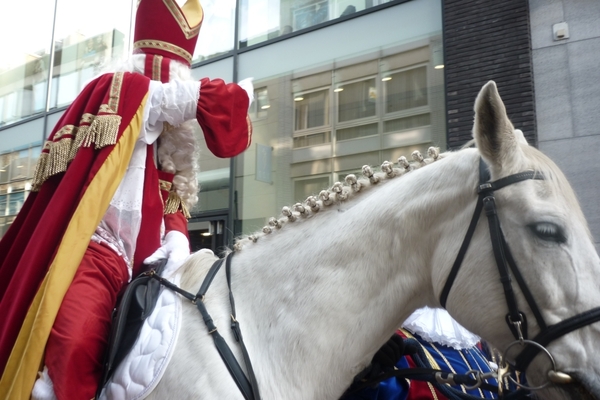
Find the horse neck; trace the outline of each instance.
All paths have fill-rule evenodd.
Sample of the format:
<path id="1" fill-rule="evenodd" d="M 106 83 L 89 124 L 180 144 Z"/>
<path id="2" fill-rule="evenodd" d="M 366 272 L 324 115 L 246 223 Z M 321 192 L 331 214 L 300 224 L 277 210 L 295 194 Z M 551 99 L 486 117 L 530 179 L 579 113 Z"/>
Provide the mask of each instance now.
<path id="1" fill-rule="evenodd" d="M 263 379 L 273 380 L 269 390 L 282 390 L 272 395 L 290 396 L 285 385 L 301 385 L 307 382 L 318 382 L 314 387 L 302 389 L 320 391 L 301 393 L 301 398 L 328 398 L 330 390 L 339 392 L 370 360 L 374 353 L 415 309 L 427 305 L 437 305 L 433 282 L 435 258 L 441 254 L 440 243 L 446 244 L 458 224 L 466 226 L 472 209 L 465 213 L 460 210 L 473 194 L 475 157 L 460 157 L 455 154 L 433 164 L 386 183 L 354 203 L 344 204 L 306 221 L 289 226 L 246 247 L 234 257 L 234 281 L 238 318 L 245 323 L 244 333 L 256 365 L 277 365 L 264 374 Z M 461 243 L 453 243 L 452 247 L 456 250 Z M 464 180 L 473 181 L 472 185 L 466 185 Z M 440 265 L 446 271 L 450 265 Z"/>

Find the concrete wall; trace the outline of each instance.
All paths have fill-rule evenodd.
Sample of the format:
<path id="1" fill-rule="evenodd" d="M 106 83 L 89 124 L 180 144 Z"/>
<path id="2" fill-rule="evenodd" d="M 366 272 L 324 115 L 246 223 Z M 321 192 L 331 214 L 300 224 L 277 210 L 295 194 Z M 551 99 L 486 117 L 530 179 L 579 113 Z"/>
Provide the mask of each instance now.
<path id="1" fill-rule="evenodd" d="M 559 165 L 576 191 L 596 244 L 596 249 L 600 251 L 600 137 L 600 22 L 600 0 L 529 0 L 537 124 L 538 147 Z M 569 38 L 555 40 L 552 25 L 566 21 Z"/>

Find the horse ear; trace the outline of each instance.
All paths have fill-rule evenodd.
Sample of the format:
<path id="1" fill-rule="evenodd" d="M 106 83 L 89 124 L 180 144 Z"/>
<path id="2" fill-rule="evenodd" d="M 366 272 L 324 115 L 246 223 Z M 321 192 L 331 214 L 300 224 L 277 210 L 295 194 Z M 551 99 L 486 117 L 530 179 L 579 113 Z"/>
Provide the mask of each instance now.
<path id="1" fill-rule="evenodd" d="M 501 99 L 494 81 L 489 81 L 481 90 L 477 97 L 475 104 L 475 118 L 473 130 L 473 134 L 477 146 L 482 156 L 488 164 L 496 168 L 501 169 L 514 161 L 514 157 L 518 152 L 519 143 L 526 142 L 522 133 L 515 132 L 514 128 L 507 115 L 505 107 Z"/>

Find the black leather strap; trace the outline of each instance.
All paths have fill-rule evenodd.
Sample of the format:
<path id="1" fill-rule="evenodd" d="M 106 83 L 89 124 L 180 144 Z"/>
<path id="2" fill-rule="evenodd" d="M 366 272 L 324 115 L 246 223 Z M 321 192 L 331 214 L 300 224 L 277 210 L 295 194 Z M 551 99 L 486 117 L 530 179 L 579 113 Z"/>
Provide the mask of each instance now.
<path id="1" fill-rule="evenodd" d="M 490 234 L 494 255 L 505 297 L 509 312 L 508 315 L 509 326 L 515 338 L 520 339 L 518 332 L 514 328 L 514 323 L 519 322 L 521 325 L 522 338 L 527 339 L 527 324 L 523 314 L 519 311 L 509 272 L 503 245 L 503 235 L 500 226 L 497 214 L 497 210 L 495 204 L 495 200 L 493 193 L 483 198 L 484 207 L 488 220 Z"/>
<path id="2" fill-rule="evenodd" d="M 196 296 L 196 305 L 206 325 L 208 332 L 213 338 L 216 347 L 221 357 L 229 372 L 245 399 L 250 400 L 259 400 L 258 386 L 256 380 L 245 346 L 241 338 L 241 333 L 235 317 L 235 311 L 231 289 L 230 280 L 230 271 L 231 259 L 234 253 L 230 253 L 226 258 L 215 261 L 204 280 Z M 234 330 L 235 339 L 240 343 L 250 378 L 252 382 L 248 379 L 228 345 L 219 332 L 204 304 L 203 299 L 215 276 L 225 261 L 226 262 L 227 281 L 229 289 L 229 295 L 233 313 L 232 320 L 236 322 L 237 330 Z"/>
<path id="3" fill-rule="evenodd" d="M 231 310 L 231 328 L 237 341 L 239 342 L 242 352 L 246 368 L 248 375 L 248 379 L 253 393 L 254 399 L 260 399 L 258 385 L 251 361 L 244 342 L 239 323 L 236 318 L 235 302 L 231 288 L 231 262 L 234 253 L 232 253 L 227 257 L 226 266 L 226 273 Z"/>
<path id="4" fill-rule="evenodd" d="M 505 256 L 511 271 L 519 286 L 539 326 L 540 330 L 543 330 L 547 328 L 547 325 L 535 301 L 531 292 L 526 284 L 524 279 L 518 268 L 516 263 L 508 246 L 503 235 L 502 236 L 502 245 L 505 250 Z"/>
<path id="5" fill-rule="evenodd" d="M 466 234 L 451 270 L 448 276 L 444 287 L 440 296 L 440 304 L 444 309 L 446 306 L 446 302 L 463 260 L 469 246 L 479 219 L 484 204 L 478 199 L 475 210 Z"/>
<path id="6" fill-rule="evenodd" d="M 201 298 L 205 295 L 213 280 L 217 272 L 219 271 L 225 260 L 220 258 L 219 260 L 215 261 L 211 267 L 199 289 L 196 296 L 197 298 Z"/>
<path id="7" fill-rule="evenodd" d="M 554 340 L 566 334 L 596 322 L 600 321 L 600 306 L 569 318 L 558 323 L 547 327 L 531 340 L 545 347 Z M 528 346 L 517 356 L 515 364 L 516 368 L 521 371 L 526 371 L 527 367 L 539 352 L 540 348 L 536 346 Z"/>
<path id="8" fill-rule="evenodd" d="M 440 296 L 440 304 L 444 309 L 446 306 L 448 296 L 469 246 L 483 208 L 482 195 L 480 194 L 477 201 L 475 210 L 469 226 L 462 243 L 454 263 L 448 276 L 444 287 Z M 479 166 L 479 187 L 490 179 L 489 171 L 484 161 L 480 157 Z"/>

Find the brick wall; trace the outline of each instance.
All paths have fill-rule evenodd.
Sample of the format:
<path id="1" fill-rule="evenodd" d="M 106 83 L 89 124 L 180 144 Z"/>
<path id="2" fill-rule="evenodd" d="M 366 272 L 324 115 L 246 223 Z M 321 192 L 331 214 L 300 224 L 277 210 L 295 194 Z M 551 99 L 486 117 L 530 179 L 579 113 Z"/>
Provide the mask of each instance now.
<path id="1" fill-rule="evenodd" d="M 488 80 L 495 80 L 501 96 L 506 105 L 508 114 L 515 127 L 523 131 L 530 144 L 537 146 L 537 141 L 530 36 L 529 8 L 527 0 L 475 0 L 444 0 L 444 38 L 448 144 L 449 148 L 456 149 L 471 139 L 474 101 L 479 90 Z"/>

